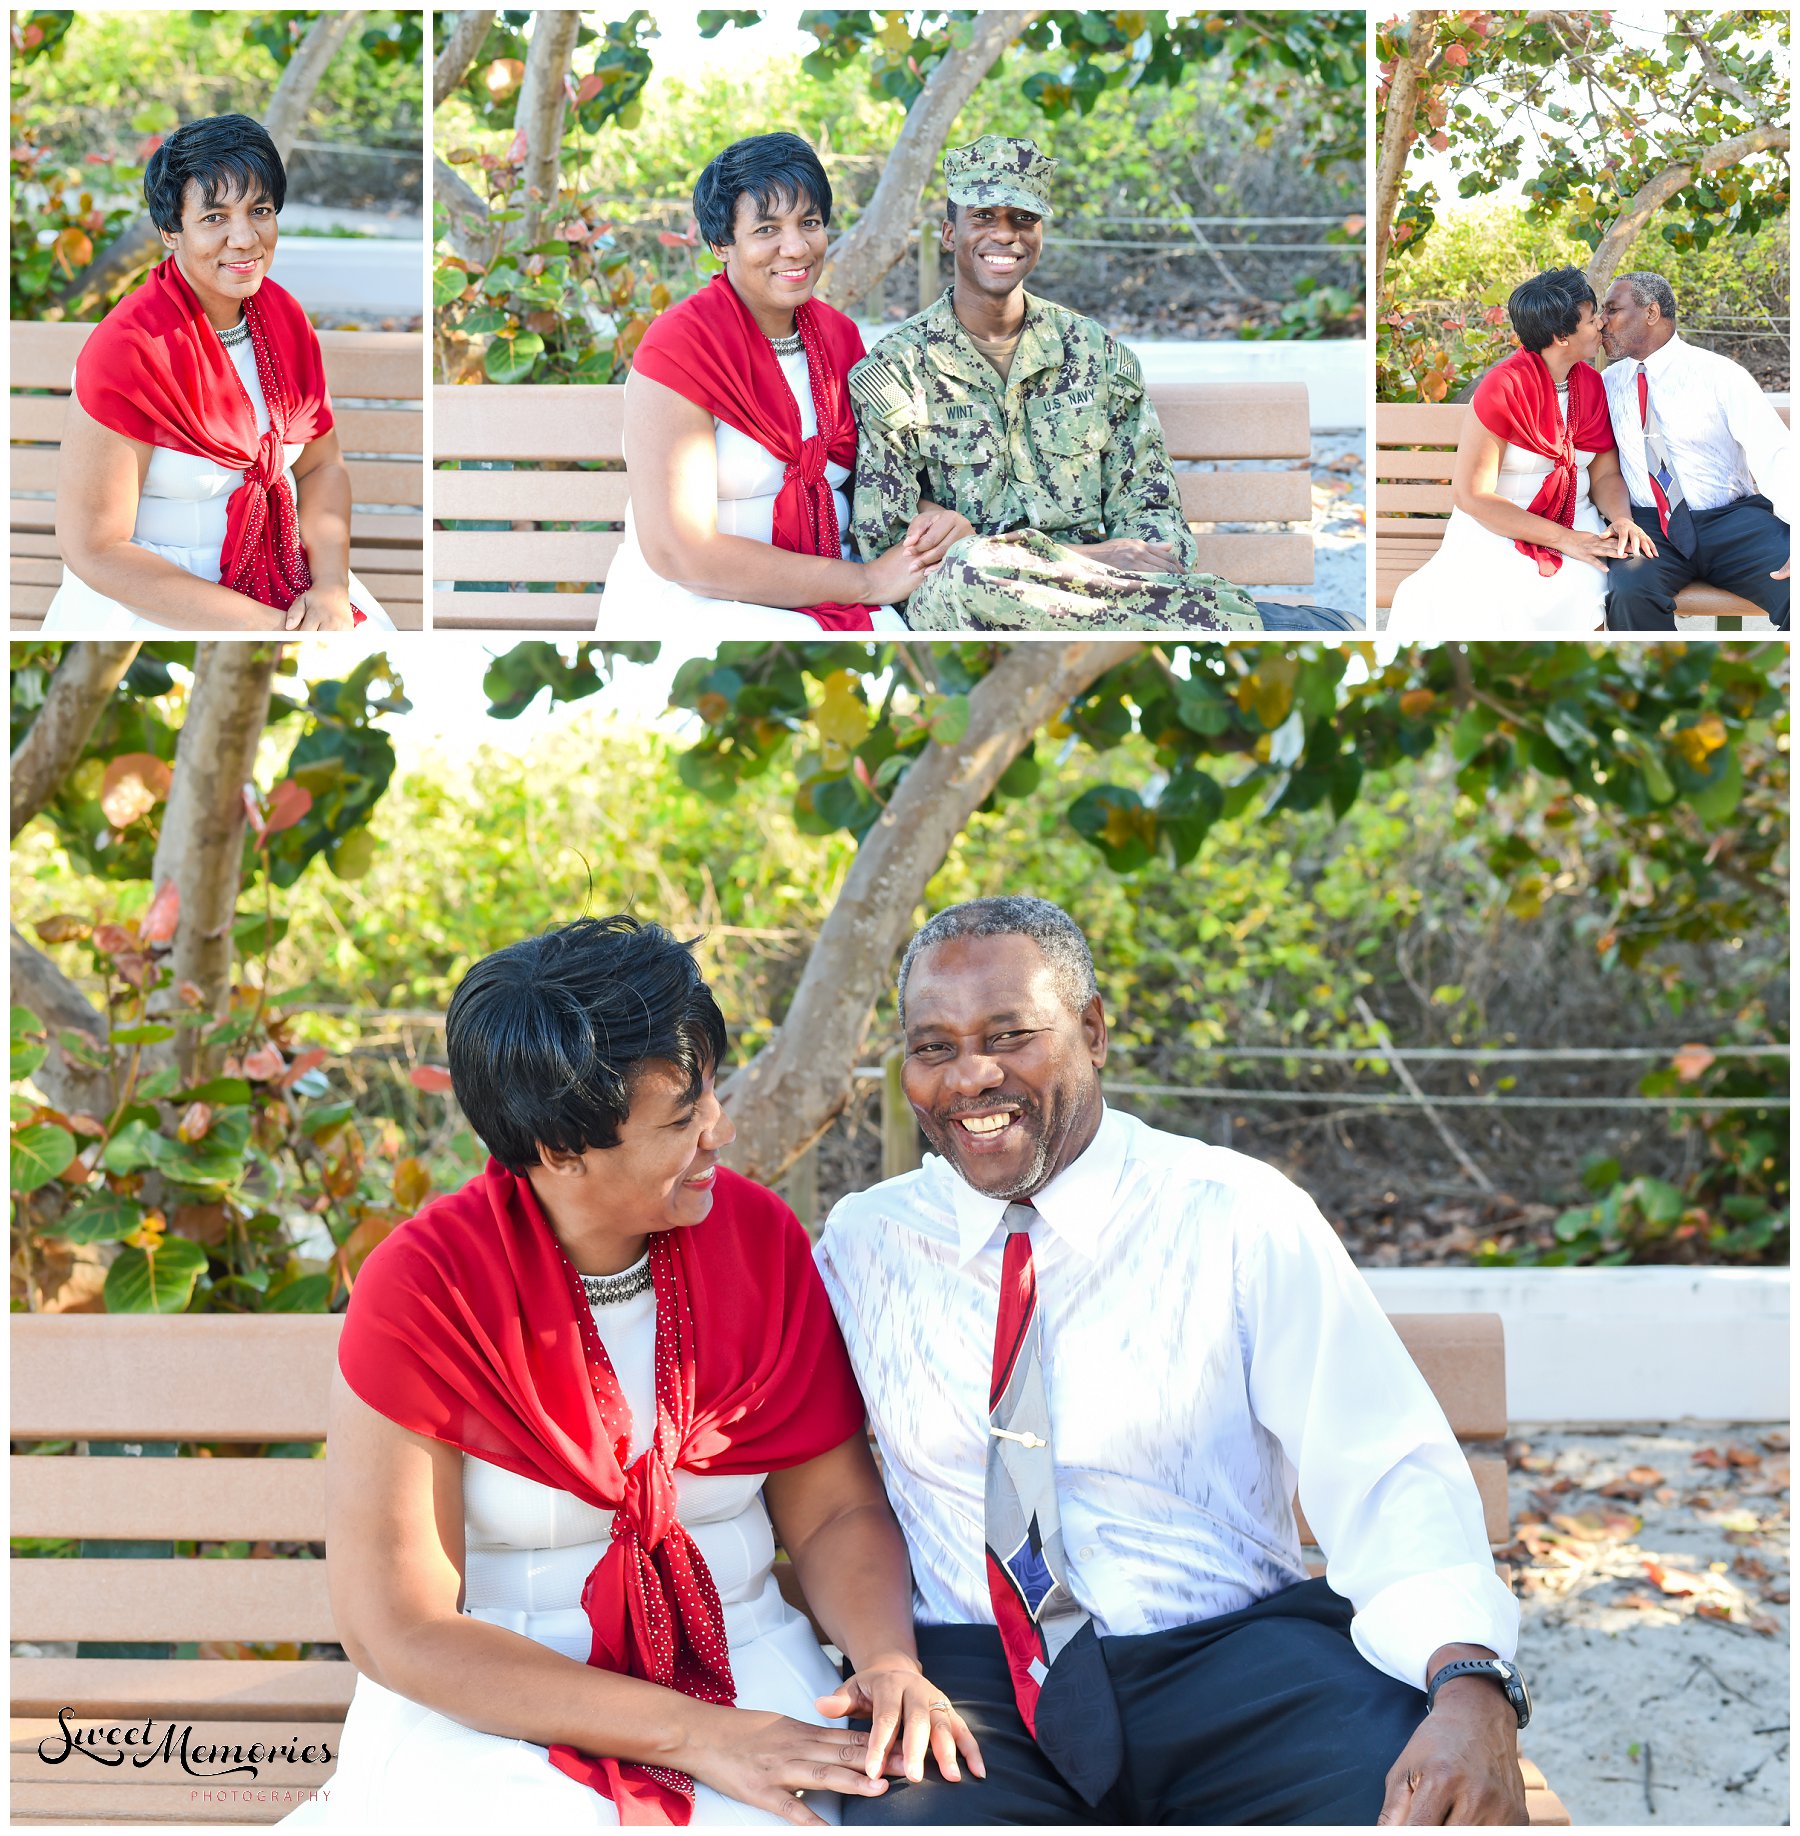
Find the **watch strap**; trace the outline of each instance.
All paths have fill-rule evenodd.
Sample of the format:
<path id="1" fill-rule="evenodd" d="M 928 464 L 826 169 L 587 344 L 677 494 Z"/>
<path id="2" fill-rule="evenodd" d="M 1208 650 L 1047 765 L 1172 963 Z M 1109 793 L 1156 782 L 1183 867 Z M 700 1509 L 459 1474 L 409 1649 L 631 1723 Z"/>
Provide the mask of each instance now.
<path id="1" fill-rule="evenodd" d="M 1436 1695 L 1442 1684 L 1456 1677 L 1467 1675 L 1485 1677 L 1502 1690 L 1513 1710 L 1521 1728 L 1528 1724 L 1529 1710 L 1524 1705 L 1524 1693 L 1516 1667 L 1506 1660 L 1490 1659 L 1455 1660 L 1445 1664 L 1429 1679 L 1427 1690 L 1427 1713 L 1434 1709 Z"/>

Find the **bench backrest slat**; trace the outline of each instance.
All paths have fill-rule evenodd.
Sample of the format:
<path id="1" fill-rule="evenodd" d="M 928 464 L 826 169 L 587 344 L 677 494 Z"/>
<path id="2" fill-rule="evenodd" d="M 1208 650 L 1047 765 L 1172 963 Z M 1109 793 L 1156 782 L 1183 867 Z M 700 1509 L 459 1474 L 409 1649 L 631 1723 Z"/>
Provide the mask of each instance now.
<path id="1" fill-rule="evenodd" d="M 14 1455 L 10 1458 L 11 1518 L 15 1534 L 59 1538 L 201 1541 L 245 1540 L 314 1541 L 325 1537 L 325 1461 L 321 1458 L 134 1458 L 122 1455 L 75 1457 Z M 130 1459 L 129 1473 L 119 1462 Z"/>
<path id="2" fill-rule="evenodd" d="M 30 1641 L 75 1640 L 137 1642 L 222 1640 L 328 1642 L 335 1638 L 324 1561 L 297 1559 L 222 1559 L 90 1558 L 79 1560 L 14 1558 L 11 1563 L 11 1638 Z"/>
<path id="3" fill-rule="evenodd" d="M 318 1440 L 324 1437 L 327 1392 L 342 1320 L 338 1315 L 240 1316 L 18 1315 L 12 1320 L 12 1434 L 16 1439 L 191 1440 Z M 1506 1434 L 1503 1333 L 1497 1315 L 1394 1315 L 1391 1322 L 1444 1408 L 1453 1430 L 1463 1440 L 1496 1439 Z"/>

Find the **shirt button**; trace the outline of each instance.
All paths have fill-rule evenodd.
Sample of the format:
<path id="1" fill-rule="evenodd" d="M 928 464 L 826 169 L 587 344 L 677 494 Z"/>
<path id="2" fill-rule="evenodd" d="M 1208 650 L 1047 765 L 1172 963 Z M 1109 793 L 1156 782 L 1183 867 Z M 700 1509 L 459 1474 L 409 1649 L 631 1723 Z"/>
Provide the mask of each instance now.
<path id="1" fill-rule="evenodd" d="M 1096 1552 L 1092 1545 L 1083 1545 L 1078 1552 L 1080 1559 L 1085 1561 L 1094 1559 Z"/>

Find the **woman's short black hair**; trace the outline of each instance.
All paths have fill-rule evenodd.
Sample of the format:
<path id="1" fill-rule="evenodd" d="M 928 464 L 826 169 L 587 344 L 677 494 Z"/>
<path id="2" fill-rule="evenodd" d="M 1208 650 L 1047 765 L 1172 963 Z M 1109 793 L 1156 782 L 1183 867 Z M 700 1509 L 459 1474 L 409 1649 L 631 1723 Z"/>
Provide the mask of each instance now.
<path id="1" fill-rule="evenodd" d="M 747 138 L 733 143 L 708 163 L 695 184 L 692 210 L 702 238 L 710 246 L 724 246 L 733 242 L 733 226 L 738 198 L 749 195 L 759 212 L 768 212 L 803 201 L 811 204 L 828 227 L 832 216 L 832 193 L 829 180 L 815 150 L 799 136 L 782 131 Z"/>
<path id="2" fill-rule="evenodd" d="M 144 192 L 151 217 L 160 231 L 175 233 L 181 229 L 183 203 L 190 180 L 200 187 L 200 202 L 208 208 L 240 197 L 265 198 L 279 211 L 285 201 L 285 169 L 274 143 L 262 124 L 244 114 L 228 114 L 198 119 L 176 129 L 151 156 L 144 174 Z"/>
<path id="3" fill-rule="evenodd" d="M 1597 308 L 1598 302 L 1582 270 L 1571 265 L 1542 273 L 1519 285 L 1508 298 L 1507 311 L 1514 330 L 1525 350 L 1542 351 L 1556 338 L 1570 336 L 1580 324 L 1582 303 Z"/>
<path id="4" fill-rule="evenodd" d="M 722 1016 L 686 944 L 660 926 L 621 915 L 580 921 L 506 947 L 476 962 L 455 990 L 447 1015 L 448 1060 L 455 1094 L 471 1125 L 496 1159 L 517 1174 L 540 1162 L 540 1148 L 573 1154 L 616 1146 L 630 1108 L 633 1080 L 649 1061 L 670 1065 L 686 1080 L 688 1101 L 698 1100 L 705 1074 L 720 1063 L 727 1047 Z"/>

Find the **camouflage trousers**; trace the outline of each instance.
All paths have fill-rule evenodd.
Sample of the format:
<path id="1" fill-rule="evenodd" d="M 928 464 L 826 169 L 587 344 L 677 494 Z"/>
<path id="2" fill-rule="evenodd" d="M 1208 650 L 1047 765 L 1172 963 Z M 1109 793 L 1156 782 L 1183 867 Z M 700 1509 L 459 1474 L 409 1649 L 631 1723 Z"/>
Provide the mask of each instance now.
<path id="1" fill-rule="evenodd" d="M 1224 580 L 1196 572 L 1143 573 L 1119 569 L 1085 556 L 1037 531 L 1025 530 L 994 537 L 970 536 L 952 546 L 942 562 L 906 600 L 902 616 L 913 631 L 1208 630 L 1226 632 L 1261 632 L 1264 623 L 1248 593 Z"/>

